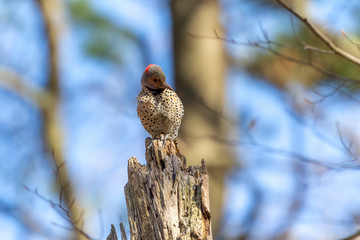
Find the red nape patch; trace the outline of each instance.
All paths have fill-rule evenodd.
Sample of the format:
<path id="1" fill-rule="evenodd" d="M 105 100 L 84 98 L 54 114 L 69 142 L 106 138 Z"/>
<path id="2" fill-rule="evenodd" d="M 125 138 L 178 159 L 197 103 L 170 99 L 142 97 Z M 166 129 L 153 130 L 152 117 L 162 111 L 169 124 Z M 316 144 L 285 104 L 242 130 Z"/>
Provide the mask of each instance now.
<path id="1" fill-rule="evenodd" d="M 147 75 L 148 74 L 149 68 L 153 65 L 155 64 L 150 64 L 146 67 L 145 71 Z"/>

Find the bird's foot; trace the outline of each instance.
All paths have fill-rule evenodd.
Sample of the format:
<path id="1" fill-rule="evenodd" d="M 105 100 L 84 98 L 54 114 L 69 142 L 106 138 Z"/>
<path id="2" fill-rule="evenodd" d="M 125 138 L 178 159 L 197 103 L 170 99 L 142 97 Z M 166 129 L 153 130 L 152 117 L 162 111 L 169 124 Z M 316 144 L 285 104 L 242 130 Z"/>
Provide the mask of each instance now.
<path id="1" fill-rule="evenodd" d="M 171 136 L 170 134 L 166 134 L 164 137 L 164 141 L 166 141 L 168 139 L 172 140 L 173 142 L 174 140 Z"/>
<path id="2" fill-rule="evenodd" d="M 163 148 L 165 146 L 166 140 L 170 139 L 170 140 L 174 141 L 174 139 L 170 136 L 172 135 L 168 134 L 163 135 L 165 134 L 161 134 L 160 133 L 159 138 L 163 143 Z"/>
<path id="3" fill-rule="evenodd" d="M 166 134 L 164 138 L 164 144 L 165 144 L 167 139 L 171 140 L 172 141 L 177 145 L 177 141 L 175 137 L 174 139 L 170 134 Z"/>
<path id="4" fill-rule="evenodd" d="M 150 149 L 153 145 L 153 141 L 156 140 L 160 140 L 162 143 L 163 147 L 165 146 L 166 140 L 170 139 L 172 141 L 176 142 L 176 138 L 175 140 L 170 134 L 159 134 L 158 136 L 154 136 L 153 138 L 148 137 L 146 140 L 146 145 L 147 149 Z"/>

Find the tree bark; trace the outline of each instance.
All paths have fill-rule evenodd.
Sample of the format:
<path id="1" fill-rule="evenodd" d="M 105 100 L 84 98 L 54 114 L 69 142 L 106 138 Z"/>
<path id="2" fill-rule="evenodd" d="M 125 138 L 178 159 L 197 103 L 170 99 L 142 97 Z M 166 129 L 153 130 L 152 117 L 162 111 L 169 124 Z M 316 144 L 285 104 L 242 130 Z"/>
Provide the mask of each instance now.
<path id="1" fill-rule="evenodd" d="M 113 224 L 111 224 L 111 229 L 110 233 L 107 238 L 106 240 L 118 240 L 118 239 L 115 228 Z"/>
<path id="2" fill-rule="evenodd" d="M 128 182 L 125 187 L 125 194 L 130 226 L 131 240 L 145 239 L 149 240 L 154 239 L 162 239 L 166 240 L 179 239 L 212 239 L 210 206 L 209 201 L 208 176 L 206 170 L 204 160 L 201 166 L 191 166 L 187 168 L 185 158 L 179 151 L 175 143 L 171 140 L 152 140 L 148 138 L 145 143 L 146 147 L 146 157 L 147 165 L 141 165 L 134 156 L 128 160 Z"/>

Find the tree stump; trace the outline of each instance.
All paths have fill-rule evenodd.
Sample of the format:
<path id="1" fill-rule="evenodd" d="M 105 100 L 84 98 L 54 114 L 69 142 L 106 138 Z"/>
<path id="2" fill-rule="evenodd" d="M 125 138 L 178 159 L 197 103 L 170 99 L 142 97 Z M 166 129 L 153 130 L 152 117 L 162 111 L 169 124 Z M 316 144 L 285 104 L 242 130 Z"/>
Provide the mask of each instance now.
<path id="1" fill-rule="evenodd" d="M 147 138 L 145 142 L 146 150 L 146 159 L 147 165 L 141 165 L 134 156 L 128 160 L 128 182 L 125 187 L 125 194 L 130 228 L 131 240 L 161 240 L 196 239 L 212 239 L 211 226 L 211 218 L 209 202 L 208 176 L 206 170 L 204 160 L 201 166 L 191 166 L 187 168 L 185 158 L 179 151 L 175 143 L 171 139 L 163 140 Z"/>

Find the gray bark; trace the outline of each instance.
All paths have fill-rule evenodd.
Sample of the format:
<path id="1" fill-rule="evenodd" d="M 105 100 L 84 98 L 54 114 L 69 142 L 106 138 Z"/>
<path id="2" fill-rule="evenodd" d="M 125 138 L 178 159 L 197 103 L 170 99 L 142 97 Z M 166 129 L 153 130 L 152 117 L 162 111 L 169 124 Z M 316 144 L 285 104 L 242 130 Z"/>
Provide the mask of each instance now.
<path id="1" fill-rule="evenodd" d="M 146 141 L 146 157 L 147 165 L 141 165 L 135 157 L 130 158 L 128 164 L 128 182 L 125 187 L 125 192 L 130 228 L 131 240 L 145 239 L 149 240 L 154 239 L 175 239 L 212 239 L 211 226 L 210 218 L 211 219 L 209 199 L 208 176 L 206 170 L 204 161 L 202 161 L 202 166 L 191 166 L 187 168 L 185 158 L 179 151 L 175 143 L 171 140 L 152 140 L 148 138 Z"/>

